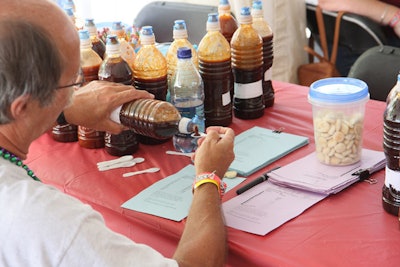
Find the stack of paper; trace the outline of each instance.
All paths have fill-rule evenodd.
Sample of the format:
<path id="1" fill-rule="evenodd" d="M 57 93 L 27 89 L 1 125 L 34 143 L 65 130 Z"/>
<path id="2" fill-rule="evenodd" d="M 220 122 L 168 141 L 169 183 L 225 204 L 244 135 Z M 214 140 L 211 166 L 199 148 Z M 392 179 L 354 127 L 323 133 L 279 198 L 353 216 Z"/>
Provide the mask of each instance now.
<path id="1" fill-rule="evenodd" d="M 301 159 L 291 163 L 279 169 L 272 171 L 269 175 L 269 180 L 275 184 L 287 187 L 295 188 L 317 193 L 328 195 L 337 193 L 355 182 L 359 180 L 359 176 L 352 174 L 360 169 L 366 169 L 380 162 L 385 161 L 385 157 L 383 152 L 363 149 L 362 154 L 362 159 L 357 163 L 346 166 L 331 166 L 322 164 L 318 161 L 315 152 Z"/>
<path id="2" fill-rule="evenodd" d="M 235 155 L 235 159 L 228 169 L 236 171 L 239 174 L 245 176 L 251 175 L 253 173 L 277 160 L 295 150 L 307 144 L 308 144 L 308 138 L 301 136 L 267 129 L 256 126 L 236 136 L 234 148 Z"/>

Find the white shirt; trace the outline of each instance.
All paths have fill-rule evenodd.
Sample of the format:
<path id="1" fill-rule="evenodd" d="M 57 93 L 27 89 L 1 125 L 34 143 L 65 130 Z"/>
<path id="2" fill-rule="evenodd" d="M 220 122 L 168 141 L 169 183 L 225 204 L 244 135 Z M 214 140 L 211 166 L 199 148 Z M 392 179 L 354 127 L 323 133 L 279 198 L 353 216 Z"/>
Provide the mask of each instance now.
<path id="1" fill-rule="evenodd" d="M 175 260 L 164 258 L 160 253 L 145 245 L 135 243 L 126 237 L 112 231 L 106 227 L 100 214 L 78 200 L 59 191 L 55 188 L 34 180 L 28 176 L 25 170 L 1 158 L 0 163 L 0 266 L 92 266 L 179 266 Z"/>

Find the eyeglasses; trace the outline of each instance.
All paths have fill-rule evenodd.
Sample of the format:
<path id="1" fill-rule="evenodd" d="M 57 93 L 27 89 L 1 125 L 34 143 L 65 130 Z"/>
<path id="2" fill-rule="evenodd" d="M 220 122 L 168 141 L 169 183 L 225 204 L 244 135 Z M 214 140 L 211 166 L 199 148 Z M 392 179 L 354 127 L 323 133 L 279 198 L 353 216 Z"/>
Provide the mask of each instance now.
<path id="1" fill-rule="evenodd" d="M 78 75 L 76 79 L 76 82 L 71 84 L 66 85 L 57 87 L 56 89 L 61 89 L 70 87 L 74 87 L 78 88 L 82 86 L 85 82 L 84 76 L 82 72 L 82 70 L 80 70 Z"/>

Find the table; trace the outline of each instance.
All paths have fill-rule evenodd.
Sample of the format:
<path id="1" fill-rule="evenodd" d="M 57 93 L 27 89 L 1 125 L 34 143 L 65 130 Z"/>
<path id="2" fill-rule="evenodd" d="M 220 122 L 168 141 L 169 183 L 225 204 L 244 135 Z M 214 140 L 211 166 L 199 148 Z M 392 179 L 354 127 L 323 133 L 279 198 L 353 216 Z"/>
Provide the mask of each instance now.
<path id="1" fill-rule="evenodd" d="M 330 196 L 265 236 L 259 236 L 228 228 L 229 255 L 227 266 L 399 266 L 400 261 L 400 234 L 398 217 L 385 213 L 381 204 L 381 191 L 384 180 L 384 170 L 372 176 L 379 181 L 374 186 L 362 181 L 336 195 Z M 172 141 L 159 145 L 141 145 L 135 156 L 143 157 L 147 160 L 140 165 L 140 169 L 154 166 L 160 167 L 161 171 L 157 173 L 140 175 L 128 179 L 120 177 L 127 169 L 117 169 L 105 172 L 98 172 L 96 162 L 112 159 L 102 148 L 93 150 L 82 148 L 76 143 L 59 143 L 52 140 L 48 132 L 32 143 L 26 162 L 42 181 L 55 186 L 64 192 L 74 196 L 91 205 L 103 215 L 108 226 L 112 229 L 136 241 L 150 245 L 166 256 L 172 256 L 186 221 L 177 222 L 133 211 L 122 209 L 120 205 L 153 183 L 178 171 L 191 162 L 189 158 L 180 156 L 166 155 L 165 151 L 173 149 Z M 234 118 L 231 126 L 237 134 L 256 125 L 271 129 L 280 129 L 286 132 L 310 137 L 310 144 L 284 157 L 278 161 L 251 175 L 245 183 L 257 177 L 266 169 L 279 165 L 285 165 L 314 151 L 315 145 L 313 137 L 312 114 L 311 106 L 307 100 L 308 88 L 283 82 L 274 81 L 275 103 L 273 107 L 266 109 L 264 117 L 253 120 L 243 120 Z M 363 141 L 364 148 L 382 151 L 383 120 L 382 116 L 386 103 L 370 100 L 366 106 L 365 123 Z M 224 196 L 225 201 L 235 196 L 234 189 Z M 139 164 L 131 169 L 139 169 Z"/>

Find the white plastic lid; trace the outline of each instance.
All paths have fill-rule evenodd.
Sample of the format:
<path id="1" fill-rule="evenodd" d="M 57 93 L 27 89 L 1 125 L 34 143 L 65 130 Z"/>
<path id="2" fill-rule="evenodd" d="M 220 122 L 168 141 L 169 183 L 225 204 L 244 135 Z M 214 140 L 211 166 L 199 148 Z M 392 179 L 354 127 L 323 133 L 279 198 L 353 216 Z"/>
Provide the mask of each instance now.
<path id="1" fill-rule="evenodd" d="M 345 78 L 341 77 L 339 78 L 328 78 L 319 80 L 311 84 L 308 97 L 309 101 L 314 104 L 323 103 L 342 104 L 346 104 L 360 101 L 369 99 L 369 95 L 368 88 L 367 84 L 363 81 L 358 79 L 352 78 Z"/>
<path id="2" fill-rule="evenodd" d="M 122 105 L 118 107 L 118 108 L 111 112 L 110 119 L 115 122 L 117 123 L 121 123 L 120 118 L 120 113 L 122 106 Z"/>
<path id="3" fill-rule="evenodd" d="M 219 18 L 217 13 L 209 13 L 208 16 L 208 18 L 206 26 L 206 30 L 209 31 L 219 31 L 220 29 Z"/>
<path id="4" fill-rule="evenodd" d="M 248 7 L 242 7 L 241 10 L 239 18 L 239 20 L 238 20 L 240 24 L 251 24 L 252 22 L 252 17 L 250 12 L 250 8 Z"/>
<path id="5" fill-rule="evenodd" d="M 191 119 L 184 117 L 183 116 L 179 122 L 178 127 L 179 132 L 182 133 L 186 134 L 190 134 L 188 127 L 191 123 Z"/>

